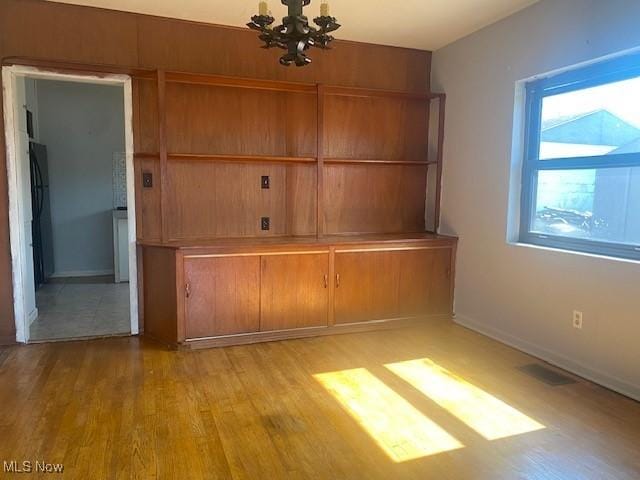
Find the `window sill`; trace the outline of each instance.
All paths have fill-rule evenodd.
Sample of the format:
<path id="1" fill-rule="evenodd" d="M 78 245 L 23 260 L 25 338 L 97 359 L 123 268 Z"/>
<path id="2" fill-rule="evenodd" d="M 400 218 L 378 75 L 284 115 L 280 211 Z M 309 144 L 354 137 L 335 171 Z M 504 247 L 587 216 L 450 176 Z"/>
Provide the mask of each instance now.
<path id="1" fill-rule="evenodd" d="M 636 265 L 640 265 L 640 260 L 626 258 L 592 253 L 554 247 L 546 246 L 518 241 L 507 241 L 507 244 L 511 246 L 528 248 L 533 249 L 580 256 L 594 259 L 618 262 Z"/>

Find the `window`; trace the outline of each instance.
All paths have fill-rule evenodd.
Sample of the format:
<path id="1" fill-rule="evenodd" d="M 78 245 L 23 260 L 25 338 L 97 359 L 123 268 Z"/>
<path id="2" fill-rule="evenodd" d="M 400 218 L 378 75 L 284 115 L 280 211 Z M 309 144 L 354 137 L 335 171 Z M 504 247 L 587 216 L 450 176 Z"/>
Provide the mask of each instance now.
<path id="1" fill-rule="evenodd" d="M 530 82 L 526 86 L 527 96 L 525 150 L 522 187 L 520 241 L 527 243 L 626 258 L 640 259 L 640 55 L 633 55 Z"/>

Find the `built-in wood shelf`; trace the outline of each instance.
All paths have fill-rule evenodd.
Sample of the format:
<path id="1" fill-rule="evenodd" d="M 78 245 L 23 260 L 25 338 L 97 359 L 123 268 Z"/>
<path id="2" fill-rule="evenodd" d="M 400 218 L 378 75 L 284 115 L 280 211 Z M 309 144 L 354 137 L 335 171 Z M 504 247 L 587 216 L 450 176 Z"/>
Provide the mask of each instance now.
<path id="1" fill-rule="evenodd" d="M 277 156 L 253 155 L 232 155 L 210 154 L 191 154 L 171 153 L 166 155 L 168 160 L 187 160 L 211 162 L 233 162 L 244 163 L 253 162 L 276 163 L 316 163 L 316 157 L 299 157 Z M 156 159 L 161 156 L 156 153 L 135 153 L 136 158 Z"/>
<path id="2" fill-rule="evenodd" d="M 167 155 L 168 160 L 191 160 L 215 162 L 237 162 L 241 163 L 250 162 L 279 163 L 299 163 L 310 164 L 318 162 L 315 157 L 299 157 L 277 156 L 253 155 L 232 155 L 210 154 L 188 154 L 172 153 Z M 422 167 L 432 165 L 437 165 L 438 161 L 419 161 L 376 159 L 327 158 L 323 160 L 325 165 L 336 164 L 353 164 L 376 165 L 398 165 Z M 134 153 L 134 158 L 145 159 L 159 159 L 160 155 L 159 153 L 146 152 Z"/>
<path id="3" fill-rule="evenodd" d="M 353 97 L 391 97 L 401 99 L 407 99 L 424 101 L 428 101 L 438 97 L 438 94 L 431 93 L 405 92 L 389 90 L 369 89 L 353 87 L 333 86 L 324 86 L 324 93 L 327 95 L 346 96 Z"/>
<path id="4" fill-rule="evenodd" d="M 424 162 L 426 161 L 414 161 L 396 160 L 374 159 L 347 159 L 329 158 L 324 160 L 324 164 L 366 164 L 393 165 L 423 166 L 425 166 L 438 164 L 434 161 Z"/>
<path id="5" fill-rule="evenodd" d="M 167 155 L 169 160 L 196 160 L 214 162 L 254 162 L 277 163 L 316 163 L 316 157 L 300 157 L 278 156 L 252 155 L 230 155 L 208 154 L 185 154 L 171 153 Z"/>

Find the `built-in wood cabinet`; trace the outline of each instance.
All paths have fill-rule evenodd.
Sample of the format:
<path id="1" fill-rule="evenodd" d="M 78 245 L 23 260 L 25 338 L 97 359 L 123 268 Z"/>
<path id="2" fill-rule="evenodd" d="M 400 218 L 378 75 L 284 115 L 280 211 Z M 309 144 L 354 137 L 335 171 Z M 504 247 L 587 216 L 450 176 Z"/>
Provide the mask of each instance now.
<path id="1" fill-rule="evenodd" d="M 143 256 L 157 265 L 145 265 L 144 290 L 151 289 L 154 294 L 145 295 L 145 331 L 170 344 L 192 347 L 213 346 L 363 330 L 452 315 L 453 270 L 456 242 L 454 238 L 430 234 L 405 235 L 351 236 L 283 240 L 219 241 L 207 245 L 183 244 L 172 246 L 147 245 L 141 248 L 155 254 Z M 168 313 L 146 304 L 147 299 L 164 298 L 164 305 L 175 306 L 175 312 Z M 175 285 L 168 284 L 167 279 L 175 279 Z M 167 323 L 176 323 L 172 329 Z"/>
<path id="2" fill-rule="evenodd" d="M 164 250 L 144 257 L 141 280 L 145 334 L 175 345 L 192 347 L 222 345 L 387 327 L 452 313 L 452 272 L 456 239 L 438 235 L 445 97 L 426 88 L 390 90 L 331 83 L 330 77 L 315 82 L 295 82 L 160 70 L 136 72 L 131 89 L 136 103 L 135 171 L 138 237 L 140 248 Z M 147 265 L 148 259 L 163 258 L 160 266 Z M 153 299 L 162 303 L 162 309 L 150 303 Z"/>

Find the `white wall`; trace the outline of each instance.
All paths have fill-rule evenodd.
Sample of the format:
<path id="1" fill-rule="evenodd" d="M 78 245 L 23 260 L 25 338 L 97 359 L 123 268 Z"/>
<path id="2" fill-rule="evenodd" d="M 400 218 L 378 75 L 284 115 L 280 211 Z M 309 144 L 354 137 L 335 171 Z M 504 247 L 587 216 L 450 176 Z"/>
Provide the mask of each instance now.
<path id="1" fill-rule="evenodd" d="M 436 52 L 433 67 L 433 89 L 447 93 L 447 110 L 442 222 L 442 232 L 459 235 L 460 241 L 457 270 L 456 309 L 458 321 L 615 389 L 640 399 L 640 264 L 508 244 L 506 240 L 516 82 L 521 80 L 624 50 L 640 46 L 640 3 L 636 0 L 545 0 Z M 571 318 L 573 309 L 584 311 L 584 330 L 572 329 Z"/>
<path id="2" fill-rule="evenodd" d="M 113 272 L 113 238 L 112 234 L 113 180 L 112 169 L 114 152 L 124 152 L 124 107 L 122 87 L 42 80 L 38 80 L 39 124 L 39 141 L 47 146 L 48 152 L 55 269 L 55 275 L 99 274 Z"/>

